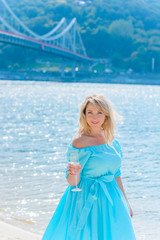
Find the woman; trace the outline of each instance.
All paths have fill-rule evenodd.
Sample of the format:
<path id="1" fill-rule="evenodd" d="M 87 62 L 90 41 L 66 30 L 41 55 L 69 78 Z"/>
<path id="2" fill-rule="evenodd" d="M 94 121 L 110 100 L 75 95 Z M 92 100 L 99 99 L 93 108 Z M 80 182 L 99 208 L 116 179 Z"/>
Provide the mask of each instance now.
<path id="1" fill-rule="evenodd" d="M 133 217 L 133 213 L 124 191 L 121 176 L 120 166 L 121 168 L 122 151 L 118 141 L 115 137 L 116 118 L 118 115 L 113 108 L 111 103 L 101 95 L 88 95 L 81 106 L 79 124 L 79 129 L 68 149 L 67 155 L 69 160 L 70 153 L 78 150 L 80 166 L 75 166 L 68 162 L 68 166 L 66 172 L 66 178 L 69 184 L 61 199 L 57 208 L 48 226 L 42 239 L 45 240 L 125 240 L 134 240 L 136 239 L 130 218 Z M 75 174 L 77 174 L 77 179 L 78 187 L 83 190 L 80 192 L 75 192 L 71 191 L 75 186 Z"/>

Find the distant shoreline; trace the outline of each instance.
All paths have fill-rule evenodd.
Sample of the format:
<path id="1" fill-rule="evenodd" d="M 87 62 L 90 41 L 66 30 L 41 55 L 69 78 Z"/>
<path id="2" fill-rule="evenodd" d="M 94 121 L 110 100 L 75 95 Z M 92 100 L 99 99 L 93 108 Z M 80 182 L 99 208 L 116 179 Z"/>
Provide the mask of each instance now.
<path id="1" fill-rule="evenodd" d="M 76 78 L 72 78 L 71 73 L 66 74 L 66 77 L 62 78 L 61 79 L 60 73 L 56 72 L 55 73 L 51 72 L 47 72 L 43 73 L 44 72 L 28 71 L 22 71 L 24 72 L 16 71 L 0 71 L 0 80 L 6 80 L 27 81 L 37 81 L 58 82 L 69 82 L 90 83 L 100 83 L 127 84 L 131 84 L 152 85 L 160 85 L 160 74 L 152 74 L 154 73 L 142 74 L 135 73 L 129 74 L 119 74 L 113 73 L 115 74 L 86 73 L 81 73 L 77 74 Z"/>

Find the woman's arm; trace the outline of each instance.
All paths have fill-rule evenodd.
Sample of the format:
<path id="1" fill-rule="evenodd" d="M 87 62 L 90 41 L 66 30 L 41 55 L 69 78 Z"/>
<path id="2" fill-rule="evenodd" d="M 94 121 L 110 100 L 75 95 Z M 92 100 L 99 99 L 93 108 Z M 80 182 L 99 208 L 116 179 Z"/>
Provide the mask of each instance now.
<path id="1" fill-rule="evenodd" d="M 130 216 L 133 217 L 133 212 L 128 200 L 124 191 L 123 184 L 121 178 L 122 177 L 116 177 L 115 180 L 116 180 L 118 185 L 122 192 L 130 208 Z"/>

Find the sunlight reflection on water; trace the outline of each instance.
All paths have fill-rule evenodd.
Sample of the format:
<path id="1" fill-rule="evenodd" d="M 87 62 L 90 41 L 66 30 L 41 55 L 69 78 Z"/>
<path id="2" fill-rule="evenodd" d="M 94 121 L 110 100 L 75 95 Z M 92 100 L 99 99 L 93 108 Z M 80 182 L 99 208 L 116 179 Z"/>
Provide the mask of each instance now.
<path id="1" fill-rule="evenodd" d="M 78 127 L 78 117 L 80 104 L 86 95 L 97 93 L 102 94 L 110 99 L 115 104 L 117 111 L 125 118 L 118 124 L 120 136 L 118 138 L 122 147 L 123 154 L 122 177 L 126 193 L 134 212 L 133 222 L 137 237 L 137 239 L 151 239 L 158 240 L 160 235 L 160 211 L 159 207 L 160 193 L 158 186 L 160 179 L 159 142 L 160 144 L 160 87 L 158 86 L 108 84 L 78 83 L 68 83 L 0 81 L 0 128 L 1 138 L 0 167 L 0 189 L 2 198 L 0 200 L 1 207 L 0 216 L 6 218 L 14 218 L 25 219 L 34 223 L 34 225 L 28 224 L 24 226 L 29 229 L 43 232 L 51 217 L 61 197 L 67 186 L 67 183 L 64 177 L 64 171 L 66 164 L 66 150 L 74 134 Z"/>

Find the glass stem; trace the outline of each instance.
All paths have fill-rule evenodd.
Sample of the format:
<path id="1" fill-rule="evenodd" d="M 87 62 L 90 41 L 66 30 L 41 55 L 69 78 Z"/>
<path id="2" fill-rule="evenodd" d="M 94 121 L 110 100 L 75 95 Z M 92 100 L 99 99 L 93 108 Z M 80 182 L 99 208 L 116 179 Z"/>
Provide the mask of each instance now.
<path id="1" fill-rule="evenodd" d="M 77 187 L 77 175 L 76 173 L 75 177 L 76 189 Z"/>

